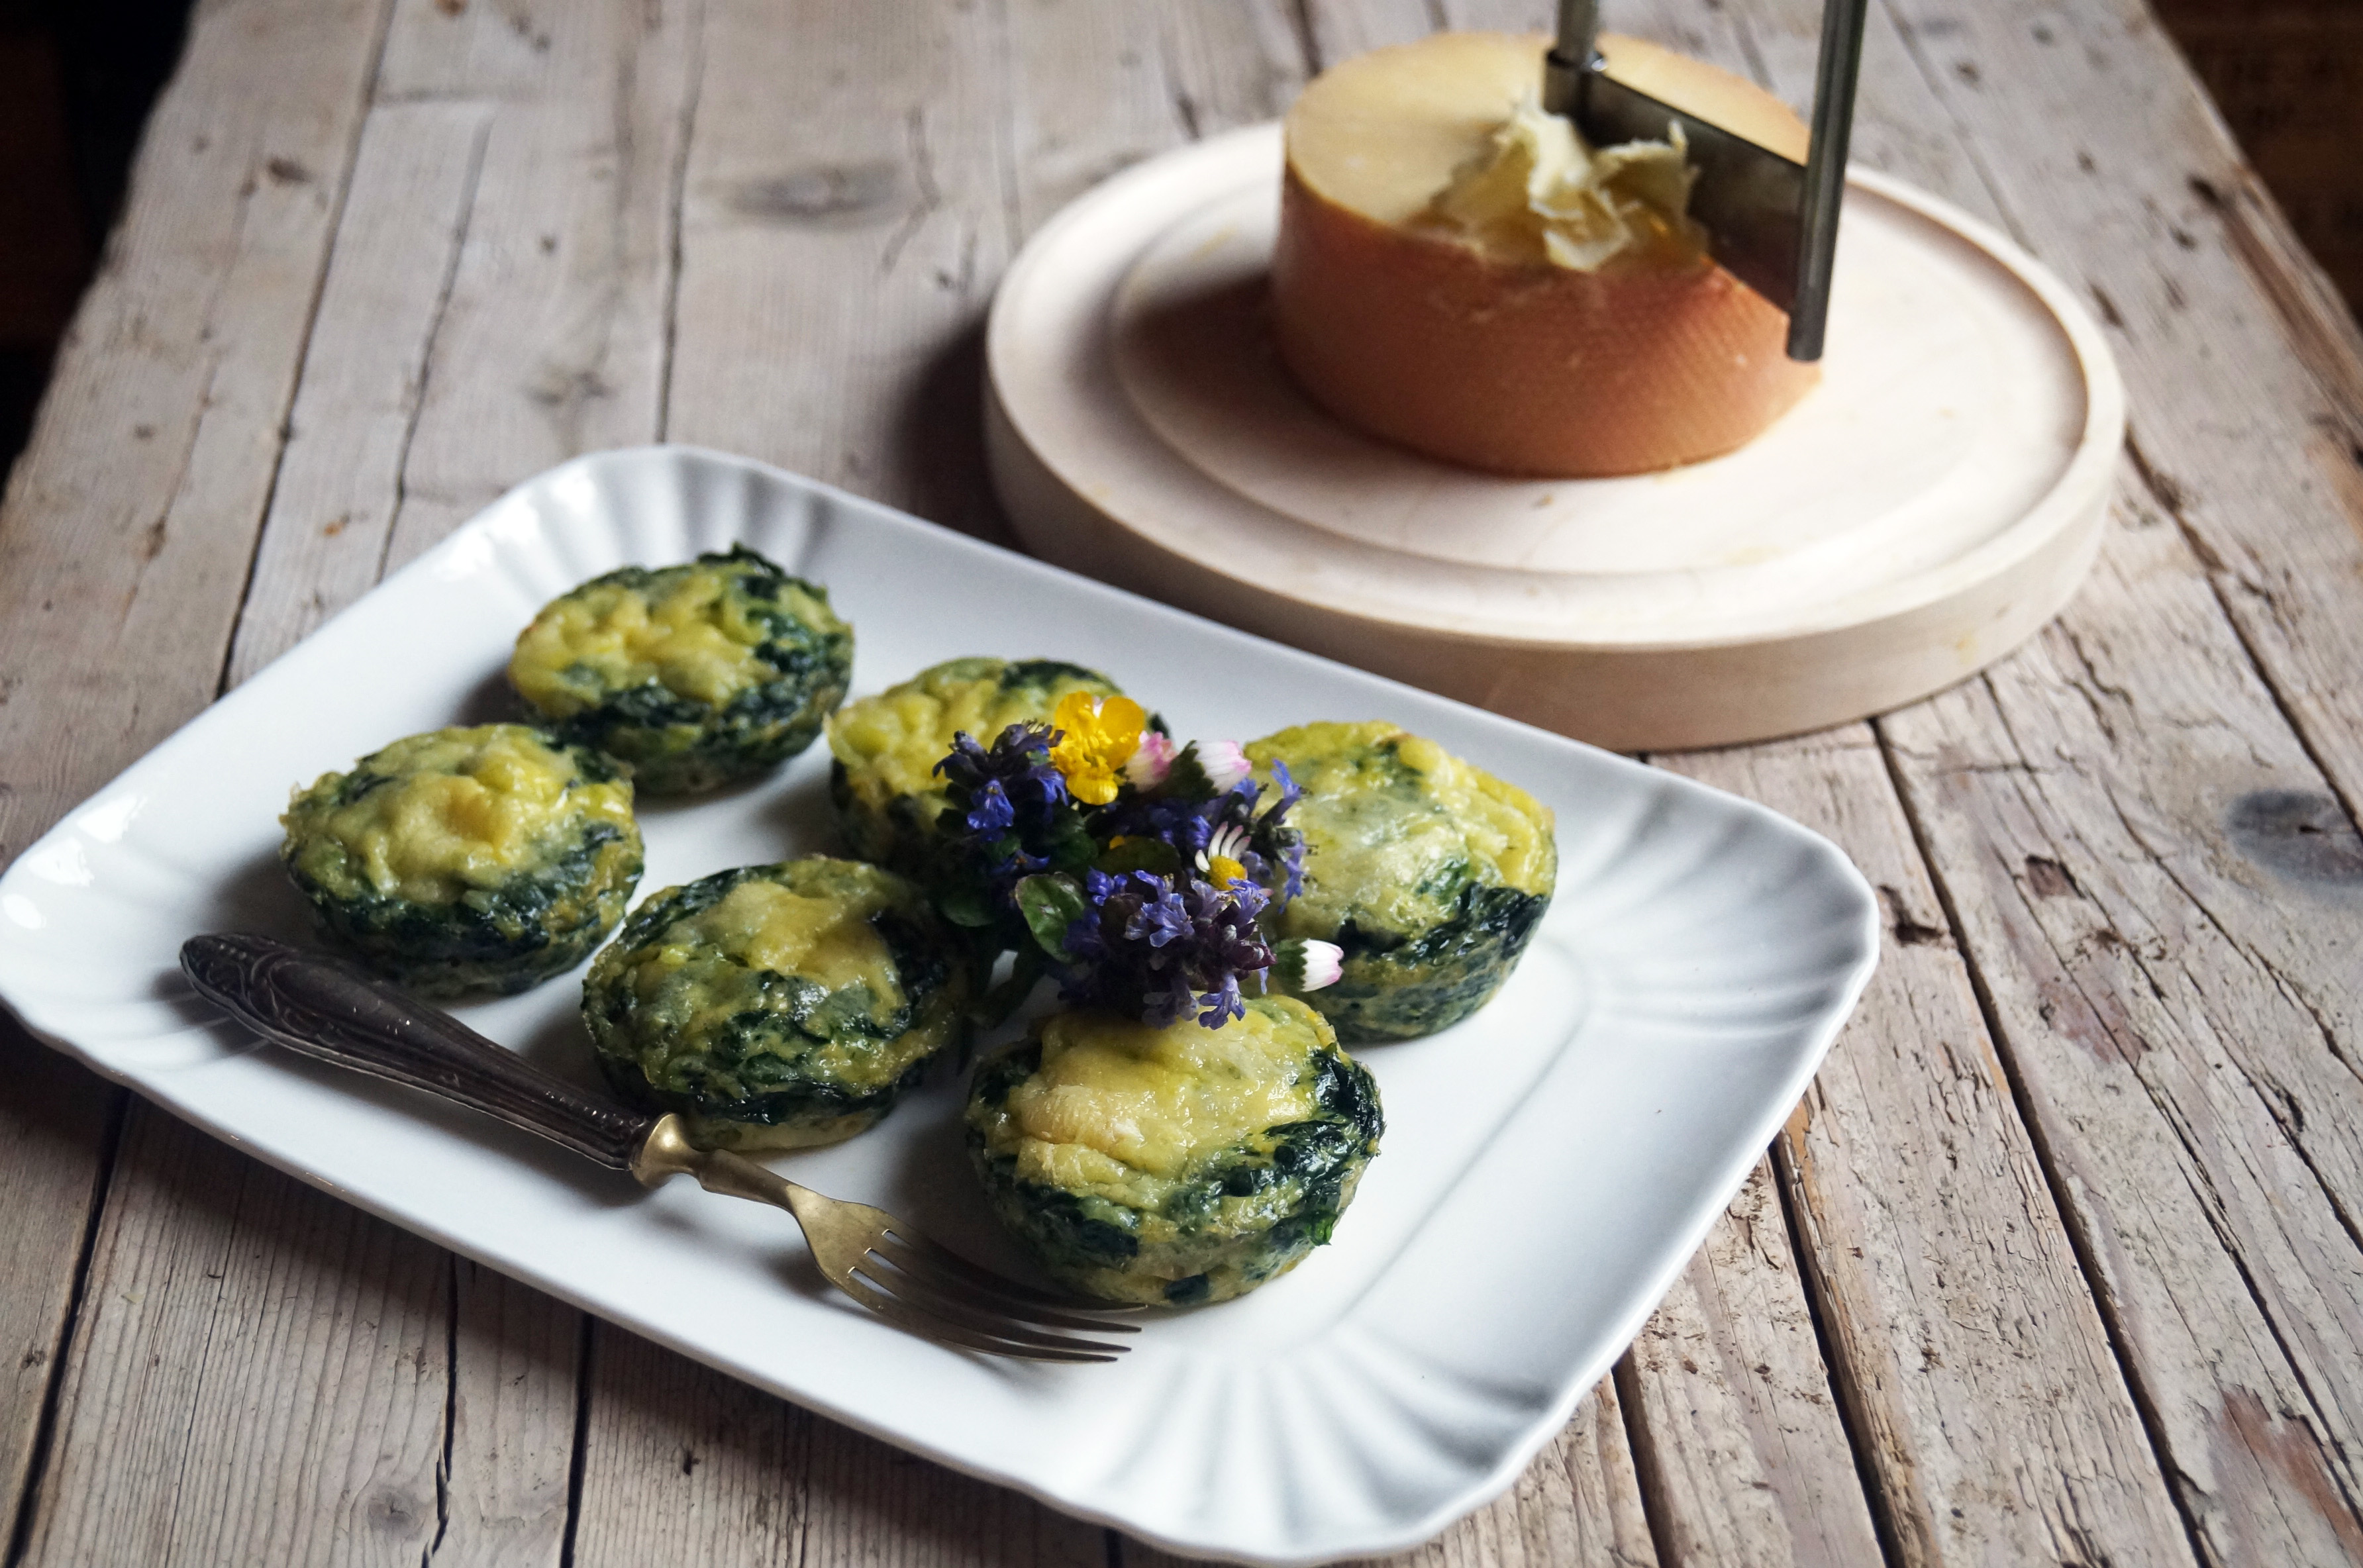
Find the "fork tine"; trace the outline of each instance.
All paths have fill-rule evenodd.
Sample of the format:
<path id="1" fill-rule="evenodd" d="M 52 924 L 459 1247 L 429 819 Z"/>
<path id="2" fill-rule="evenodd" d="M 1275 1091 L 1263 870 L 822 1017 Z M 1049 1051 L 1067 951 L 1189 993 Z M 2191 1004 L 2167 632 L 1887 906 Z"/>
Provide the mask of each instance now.
<path id="1" fill-rule="evenodd" d="M 971 1298 L 978 1297 L 1029 1322 L 1093 1331 L 1137 1333 L 1137 1324 L 1074 1315 L 1096 1309 L 1093 1304 L 1038 1292 L 998 1275 L 924 1238 L 892 1233 L 874 1240 L 871 1250 L 893 1264 L 906 1276 L 942 1294 L 953 1286 Z M 1126 1304 L 1109 1304 L 1105 1311 L 1129 1310 Z"/>
<path id="2" fill-rule="evenodd" d="M 858 1265 L 873 1283 L 924 1309 L 952 1315 L 963 1313 L 996 1329 L 1004 1322 L 1028 1331 L 1058 1329 L 1136 1333 L 1136 1327 L 1023 1307 L 1010 1308 L 958 1280 L 931 1275 L 923 1269 L 907 1268 L 891 1253 L 876 1249 Z M 1109 1348 L 1120 1350 L 1127 1347 L 1118 1343 Z M 894 1264 L 891 1271 L 880 1264 Z"/>
<path id="3" fill-rule="evenodd" d="M 1098 1346 L 1085 1341 L 1065 1341 L 1037 1346 L 975 1332 L 927 1312 L 924 1312 L 879 1289 L 860 1275 L 832 1275 L 833 1282 L 860 1303 L 897 1326 L 916 1334 L 993 1354 L 1053 1363 L 1085 1364 L 1115 1361 L 1122 1346 Z"/>
<path id="4" fill-rule="evenodd" d="M 1129 1348 L 1126 1345 L 1077 1338 L 1047 1331 L 1021 1319 L 1012 1318 L 956 1293 L 883 1267 L 875 1257 L 865 1257 L 852 1266 L 867 1285 L 890 1295 L 914 1311 L 934 1317 L 972 1331 L 1026 1345 L 1060 1350 L 1081 1350 L 1115 1354 Z"/>
<path id="5" fill-rule="evenodd" d="M 1027 1307 L 1063 1310 L 1130 1310 L 1125 1304 L 1101 1304 L 1087 1299 L 1039 1290 L 983 1268 L 888 1215 L 882 1215 L 875 1234 L 896 1242 L 916 1255 L 969 1283 L 993 1291 Z"/>

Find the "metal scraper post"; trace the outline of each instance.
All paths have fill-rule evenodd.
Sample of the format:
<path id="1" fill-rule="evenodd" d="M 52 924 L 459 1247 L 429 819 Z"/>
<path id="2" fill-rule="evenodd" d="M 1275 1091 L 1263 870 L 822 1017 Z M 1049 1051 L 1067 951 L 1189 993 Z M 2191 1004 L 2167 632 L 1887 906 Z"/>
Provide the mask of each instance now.
<path id="1" fill-rule="evenodd" d="M 1825 0 L 1807 163 L 1802 165 L 1607 78 L 1595 48 L 1599 0 L 1560 0 L 1557 43 L 1546 57 L 1544 104 L 1552 112 L 1569 116 L 1594 145 L 1637 139 L 1663 139 L 1663 127 L 1679 118 L 1686 127 L 1699 175 L 1692 212 L 1708 229 L 1719 261 L 1791 315 L 1786 351 L 1793 360 L 1816 360 L 1823 352 L 1830 285 L 1868 0 Z"/>

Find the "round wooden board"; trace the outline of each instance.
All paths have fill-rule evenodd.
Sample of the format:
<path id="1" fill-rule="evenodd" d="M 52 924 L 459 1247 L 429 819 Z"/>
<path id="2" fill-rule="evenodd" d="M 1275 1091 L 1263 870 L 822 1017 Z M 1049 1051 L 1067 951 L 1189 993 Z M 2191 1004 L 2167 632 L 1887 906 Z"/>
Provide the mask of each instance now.
<path id="1" fill-rule="evenodd" d="M 1523 480 L 1458 469 L 1358 434 L 1310 403 L 1278 363 L 1263 310 L 1282 154 L 1275 124 L 1234 132 L 1154 160 L 1106 182 L 1065 209 L 1026 247 L 999 288 L 988 331 L 988 445 L 995 487 L 1026 544 L 1051 560 L 1237 625 L 1618 750 L 1673 749 L 1737 743 L 1823 727 L 1899 706 L 1962 679 L 2037 631 L 2068 599 L 2092 560 L 2124 426 L 2123 386 L 2097 327 L 2058 282 L 2002 236 L 1930 197 L 1868 171 L 1851 173 L 1822 386 L 1741 452 L 1658 474 L 1593 480 Z"/>

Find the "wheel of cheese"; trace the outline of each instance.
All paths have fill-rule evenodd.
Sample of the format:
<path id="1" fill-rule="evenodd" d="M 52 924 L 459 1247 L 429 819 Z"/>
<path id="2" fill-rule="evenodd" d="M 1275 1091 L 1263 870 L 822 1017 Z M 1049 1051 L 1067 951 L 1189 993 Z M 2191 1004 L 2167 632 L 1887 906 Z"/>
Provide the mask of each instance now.
<path id="1" fill-rule="evenodd" d="M 1346 61 L 1309 84 L 1286 119 L 1287 171 L 1270 286 L 1275 331 L 1283 359 L 1304 389 L 1337 416 L 1370 432 L 1447 461 L 1512 475 L 1594 477 L 1652 471 L 1712 457 L 1743 446 L 1807 393 L 1819 372 L 1785 357 L 1786 315 L 1706 258 L 1624 254 L 1589 273 L 1541 261 L 1507 261 L 1421 219 L 1431 202 L 1540 81 L 1545 39 L 1450 32 Z M 1808 132 L 1787 106 L 1743 79 L 1636 39 L 1601 39 L 1612 74 L 1687 112 L 1803 160 Z"/>

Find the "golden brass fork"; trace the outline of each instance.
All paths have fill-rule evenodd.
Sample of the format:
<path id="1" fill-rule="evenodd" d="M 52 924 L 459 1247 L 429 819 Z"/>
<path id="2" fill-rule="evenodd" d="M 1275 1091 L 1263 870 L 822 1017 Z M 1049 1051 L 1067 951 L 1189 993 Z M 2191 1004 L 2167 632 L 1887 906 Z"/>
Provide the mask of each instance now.
<path id="1" fill-rule="evenodd" d="M 931 1339 L 993 1354 L 1052 1362 L 1105 1362 L 1127 1347 L 1060 1331 L 1131 1334 L 1134 1326 L 1080 1314 L 1101 1309 L 1032 1289 L 967 1261 L 882 1209 L 823 1196 L 732 1152 L 695 1149 L 674 1115 L 647 1116 L 586 1095 L 436 1010 L 342 959 L 248 933 L 194 936 L 181 949 L 181 966 L 197 991 L 274 1043 L 307 1056 L 431 1092 L 546 1138 L 653 1187 L 674 1175 L 690 1175 L 708 1190 L 775 1205 L 795 1217 L 822 1275 L 853 1298 L 901 1328 Z"/>

